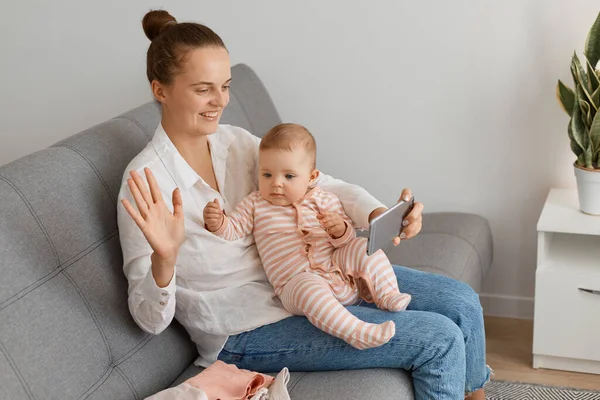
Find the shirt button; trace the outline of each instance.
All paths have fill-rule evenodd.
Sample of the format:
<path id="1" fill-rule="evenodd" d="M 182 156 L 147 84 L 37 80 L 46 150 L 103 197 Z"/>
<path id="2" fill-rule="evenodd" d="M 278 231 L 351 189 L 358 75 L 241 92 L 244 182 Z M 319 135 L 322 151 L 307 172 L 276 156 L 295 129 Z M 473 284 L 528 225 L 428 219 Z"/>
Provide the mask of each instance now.
<path id="1" fill-rule="evenodd" d="M 164 304 L 166 303 L 161 301 L 159 304 L 162 306 L 166 305 Z"/>
<path id="2" fill-rule="evenodd" d="M 166 292 L 162 292 L 161 295 L 162 296 L 167 296 L 167 293 Z"/>

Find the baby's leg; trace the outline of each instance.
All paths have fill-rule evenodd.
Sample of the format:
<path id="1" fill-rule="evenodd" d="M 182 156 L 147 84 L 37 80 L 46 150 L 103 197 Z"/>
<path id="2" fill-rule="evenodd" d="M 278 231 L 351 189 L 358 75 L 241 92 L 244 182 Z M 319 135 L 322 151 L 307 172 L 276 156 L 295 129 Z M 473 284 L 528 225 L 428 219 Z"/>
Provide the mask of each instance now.
<path id="1" fill-rule="evenodd" d="M 284 307 L 293 314 L 300 315 L 305 315 L 312 324 L 323 331 L 341 339 L 359 350 L 376 347 L 388 342 L 395 333 L 395 325 L 391 320 L 380 324 L 371 324 L 360 320 L 353 315 L 343 306 L 339 302 L 333 294 L 329 284 L 316 274 L 305 272 L 298 275 L 288 282 L 283 289 L 280 298 Z"/>
<path id="2" fill-rule="evenodd" d="M 398 311 L 405 310 L 411 300 L 411 296 L 400 292 L 398 287 L 397 280 L 392 267 L 387 257 L 381 249 L 369 257 L 366 253 L 367 243 L 367 238 L 357 237 L 345 246 L 335 250 L 332 257 L 332 261 L 338 265 L 346 273 L 354 278 L 359 290 L 361 297 L 369 301 L 373 300 L 380 309 L 392 311 Z"/>

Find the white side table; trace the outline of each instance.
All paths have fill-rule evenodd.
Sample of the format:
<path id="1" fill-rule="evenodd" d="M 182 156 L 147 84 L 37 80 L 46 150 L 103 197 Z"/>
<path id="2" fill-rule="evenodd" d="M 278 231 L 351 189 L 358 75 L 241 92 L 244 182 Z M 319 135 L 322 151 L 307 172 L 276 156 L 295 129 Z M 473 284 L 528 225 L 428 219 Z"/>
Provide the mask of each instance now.
<path id="1" fill-rule="evenodd" d="M 537 225 L 538 237 L 538 246 L 535 293 L 533 352 L 533 367 L 566 370 L 600 374 L 600 216 L 591 216 L 579 212 L 576 189 L 552 189 L 548 196 Z"/>

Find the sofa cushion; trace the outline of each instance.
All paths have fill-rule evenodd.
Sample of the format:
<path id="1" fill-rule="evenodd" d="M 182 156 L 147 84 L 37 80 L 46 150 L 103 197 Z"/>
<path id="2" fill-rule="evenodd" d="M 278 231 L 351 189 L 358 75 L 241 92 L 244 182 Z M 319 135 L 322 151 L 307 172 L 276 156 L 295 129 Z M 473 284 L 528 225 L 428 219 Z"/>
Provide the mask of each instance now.
<path id="1" fill-rule="evenodd" d="M 148 335 L 137 326 L 129 313 L 127 301 L 127 282 L 122 270 L 122 258 L 116 221 L 117 197 L 125 168 L 151 139 L 160 120 L 160 108 L 154 100 L 124 114 L 62 140 L 51 147 L 26 156 L 0 167 L 0 302 L 0 396 L 8 399 L 36 398 L 139 399 L 167 387 L 197 356 L 197 351 L 189 336 L 176 321 L 159 336 Z M 257 76 L 246 66 L 233 66 L 232 101 L 221 122 L 240 125 L 260 135 L 280 121 L 277 111 Z"/>
<path id="2" fill-rule="evenodd" d="M 402 370 L 376 368 L 369 369 L 341 371 L 305 372 L 291 372 L 288 390 L 292 400 L 298 399 L 325 400 L 347 400 L 351 399 L 372 400 L 390 399 L 405 400 L 412 400 L 414 396 L 410 374 Z M 196 375 L 203 369 L 192 364 L 170 385 L 175 386 Z M 274 376 L 278 373 L 268 373 L 268 375 Z"/>
<path id="3" fill-rule="evenodd" d="M 423 214 L 423 229 L 415 238 L 402 242 L 399 246 L 392 249 L 387 253 L 392 263 L 447 276 L 467 283 L 478 293 L 481 289 L 482 281 L 491 265 L 493 253 L 492 235 L 489 223 L 485 218 L 474 214 L 444 212 L 440 213 Z"/>

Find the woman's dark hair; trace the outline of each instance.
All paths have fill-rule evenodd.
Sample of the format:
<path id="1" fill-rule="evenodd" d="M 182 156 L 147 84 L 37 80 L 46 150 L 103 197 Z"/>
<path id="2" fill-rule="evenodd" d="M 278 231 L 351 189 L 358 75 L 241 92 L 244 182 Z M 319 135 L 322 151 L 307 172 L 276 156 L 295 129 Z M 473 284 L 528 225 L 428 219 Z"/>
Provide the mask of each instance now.
<path id="1" fill-rule="evenodd" d="M 176 19 L 165 10 L 152 10 L 145 15 L 142 21 L 143 30 L 151 43 L 147 52 L 147 76 L 150 83 L 154 80 L 166 85 L 172 84 L 175 76 L 180 73 L 189 51 L 199 48 L 212 47 L 227 49 L 224 43 L 215 32 L 206 26 L 198 23 L 177 23 Z"/>

